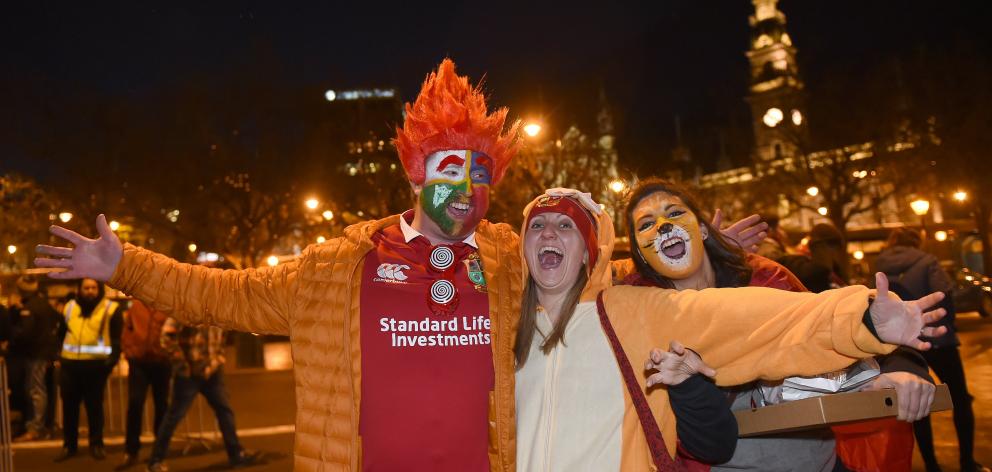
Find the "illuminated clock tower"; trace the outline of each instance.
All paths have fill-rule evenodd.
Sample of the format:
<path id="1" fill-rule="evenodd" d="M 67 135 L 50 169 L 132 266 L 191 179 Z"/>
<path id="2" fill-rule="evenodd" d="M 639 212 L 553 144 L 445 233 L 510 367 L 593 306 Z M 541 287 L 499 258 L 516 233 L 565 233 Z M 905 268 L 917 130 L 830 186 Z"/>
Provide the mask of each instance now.
<path id="1" fill-rule="evenodd" d="M 803 103 L 803 84 L 799 77 L 795 49 L 785 27 L 786 20 L 784 15 L 777 7 L 778 0 L 752 0 L 756 13 L 749 18 L 752 31 L 750 50 L 746 53 L 751 67 L 750 91 L 747 100 L 751 107 L 755 141 L 754 158 L 757 163 L 795 155 L 806 136 L 806 118 Z"/>

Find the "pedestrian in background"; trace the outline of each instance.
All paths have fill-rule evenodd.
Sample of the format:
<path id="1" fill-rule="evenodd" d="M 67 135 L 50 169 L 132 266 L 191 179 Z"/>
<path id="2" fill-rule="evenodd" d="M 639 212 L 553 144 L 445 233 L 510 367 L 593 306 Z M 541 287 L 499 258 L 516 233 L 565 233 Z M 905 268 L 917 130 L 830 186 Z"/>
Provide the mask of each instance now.
<path id="1" fill-rule="evenodd" d="M 13 388 L 22 387 L 25 397 L 30 400 L 25 406 L 26 432 L 13 440 L 19 442 L 41 439 L 46 436 L 45 421 L 49 393 L 46 382 L 46 375 L 53 362 L 57 357 L 60 342 L 59 335 L 63 322 L 62 317 L 48 302 L 45 296 L 39 289 L 39 283 L 37 277 L 27 274 L 18 278 L 16 283 L 20 298 L 19 302 L 11 306 L 8 311 L 11 324 L 11 342 L 16 350 L 15 355 L 20 357 L 18 363 L 23 369 L 23 375 L 19 383 L 11 383 Z"/>
<path id="2" fill-rule="evenodd" d="M 107 380 L 120 355 L 120 338 L 122 327 L 122 305 L 106 298 L 103 284 L 93 279 L 84 278 L 79 281 L 78 298 L 65 304 L 64 313 L 66 330 L 61 355 L 61 394 L 63 405 L 63 421 L 64 433 L 63 448 L 55 460 L 60 462 L 77 455 L 80 402 L 86 405 L 89 430 L 89 447 L 91 456 L 98 460 L 104 459 L 103 428 L 104 423 L 103 402 Z"/>
<path id="3" fill-rule="evenodd" d="M 175 374 L 171 402 L 161 426 L 156 433 L 156 437 L 147 470 L 153 472 L 163 472 L 168 470 L 164 463 L 173 433 L 200 392 L 214 411 L 222 436 L 231 467 L 247 466 L 256 462 L 257 455 L 245 452 L 237 436 L 234 413 L 229 404 L 227 392 L 223 381 L 224 349 L 224 331 L 216 326 L 186 326 L 169 317 L 162 328 L 161 344 L 169 354 Z"/>
<path id="4" fill-rule="evenodd" d="M 911 299 L 917 295 L 941 291 L 948 293 L 941 304 L 948 311 L 945 317 L 935 323 L 939 326 L 947 326 L 947 332 L 942 336 L 924 339 L 932 344 L 932 349 L 921 353 L 939 379 L 948 386 L 954 406 L 953 419 L 958 438 L 960 467 L 962 472 L 985 471 L 989 469 L 975 462 L 973 455 L 975 422 L 972 407 L 972 398 L 968 391 L 962 363 L 958 347 L 960 343 L 956 335 L 953 299 L 949 294 L 955 286 L 936 258 L 920 249 L 923 239 L 920 231 L 906 226 L 891 232 L 884 249 L 876 259 L 876 270 L 883 272 L 889 277 L 891 290 L 904 299 Z M 914 424 L 914 432 L 928 472 L 941 471 L 934 452 L 932 428 L 929 415 Z"/>
<path id="5" fill-rule="evenodd" d="M 123 352 L 128 362 L 128 401 L 125 450 L 123 461 L 115 470 L 123 470 L 139 463 L 140 439 L 144 406 L 148 389 L 151 388 L 154 405 L 154 431 L 157 432 L 161 426 L 168 404 L 168 396 L 172 370 L 168 353 L 161 345 L 162 328 L 168 318 L 165 313 L 151 308 L 137 300 L 133 300 L 131 306 L 125 314 L 122 341 Z"/>

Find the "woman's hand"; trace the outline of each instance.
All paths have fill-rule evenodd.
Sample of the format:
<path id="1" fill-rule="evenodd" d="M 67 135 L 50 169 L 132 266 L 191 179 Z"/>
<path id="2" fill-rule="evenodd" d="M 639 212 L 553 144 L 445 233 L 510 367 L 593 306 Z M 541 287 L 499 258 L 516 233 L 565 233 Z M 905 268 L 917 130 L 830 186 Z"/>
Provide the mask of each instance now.
<path id="1" fill-rule="evenodd" d="M 645 363 L 645 371 L 657 370 L 658 371 L 647 378 L 647 388 L 659 384 L 671 386 L 678 385 L 693 375 L 698 373 L 712 378 L 716 376 L 716 371 L 704 363 L 696 352 L 686 348 L 677 341 L 672 340 L 670 344 L 670 350 L 666 352 L 656 348 L 651 351 L 649 359 Z"/>
<path id="2" fill-rule="evenodd" d="M 723 236 L 728 239 L 735 242 L 746 252 L 753 253 L 757 251 L 759 245 L 767 236 L 768 224 L 762 221 L 760 216 L 756 214 L 751 215 L 735 222 L 725 228 L 721 228 L 723 216 L 721 209 L 716 209 L 711 223 L 713 227 L 720 231 Z"/>
<path id="3" fill-rule="evenodd" d="M 939 303 L 944 297 L 944 293 L 936 292 L 916 300 L 908 301 L 901 301 L 888 291 L 889 284 L 886 275 L 878 271 L 876 275 L 877 298 L 869 306 L 869 313 L 879 339 L 886 343 L 901 345 L 913 348 L 921 351 L 930 349 L 931 344 L 918 339 L 922 337 L 937 337 L 946 333 L 947 328 L 943 326 L 937 327 L 925 326 L 942 318 L 947 312 L 942 308 L 923 312 Z"/>

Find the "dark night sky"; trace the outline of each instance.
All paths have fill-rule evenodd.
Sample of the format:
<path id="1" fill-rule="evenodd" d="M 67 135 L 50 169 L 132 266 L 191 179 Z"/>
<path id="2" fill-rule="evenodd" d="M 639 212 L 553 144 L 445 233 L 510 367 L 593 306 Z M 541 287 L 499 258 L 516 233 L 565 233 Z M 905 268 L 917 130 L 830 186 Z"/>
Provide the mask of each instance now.
<path id="1" fill-rule="evenodd" d="M 747 87 L 748 16 L 753 10 L 749 0 L 654 1 L 577 3 L 530 2 L 526 3 L 468 2 L 444 6 L 439 2 L 404 2 L 394 7 L 381 2 L 321 2 L 322 6 L 285 2 L 161 2 L 155 7 L 142 2 L 27 2 L 18 6 L 5 5 L 0 26 L 3 43 L 3 94 L 17 94 L 18 84 L 41 79 L 55 96 L 81 94 L 142 99 L 165 89 L 178 88 L 191 77 L 237 77 L 265 54 L 274 87 L 299 88 L 316 85 L 338 89 L 362 86 L 398 86 L 407 100 L 414 96 L 424 75 L 446 54 L 454 58 L 461 71 L 477 79 L 484 74 L 493 105 L 508 105 L 516 116 L 545 115 L 557 127 L 573 122 L 591 126 L 599 88 L 603 88 L 616 112 L 625 164 L 637 166 L 668 155 L 673 144 L 673 116 L 681 115 L 687 134 L 703 135 L 733 122 L 748 127 L 749 113 L 743 100 Z M 789 31 L 798 50 L 802 76 L 814 89 L 818 77 L 857 71 L 870 64 L 926 46 L 937 50 L 961 38 L 976 41 L 989 53 L 989 6 L 960 2 L 906 1 L 781 1 L 780 6 L 787 16 Z M 16 107 L 6 107 L 8 121 L 33 113 L 32 105 L 18 100 Z M 30 156 L 7 151 L 12 167 L 31 171 Z"/>

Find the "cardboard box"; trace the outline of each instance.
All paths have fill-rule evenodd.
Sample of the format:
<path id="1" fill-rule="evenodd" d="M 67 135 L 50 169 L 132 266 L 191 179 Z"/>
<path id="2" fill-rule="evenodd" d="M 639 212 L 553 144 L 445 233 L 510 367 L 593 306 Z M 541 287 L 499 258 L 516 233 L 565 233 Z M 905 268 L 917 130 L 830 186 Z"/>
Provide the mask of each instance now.
<path id="1" fill-rule="evenodd" d="M 896 391 L 891 389 L 832 394 L 774 405 L 735 412 L 741 437 L 782 433 L 812 429 L 838 424 L 892 417 L 898 416 L 898 405 Z M 947 386 L 942 384 L 936 386 L 931 412 L 943 411 L 952 409 L 952 404 Z"/>

